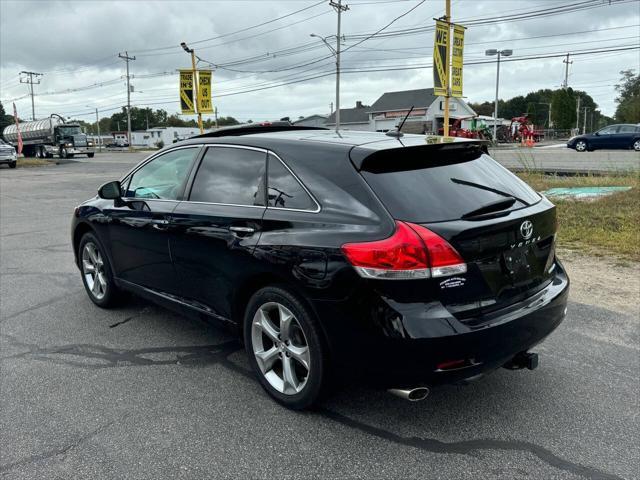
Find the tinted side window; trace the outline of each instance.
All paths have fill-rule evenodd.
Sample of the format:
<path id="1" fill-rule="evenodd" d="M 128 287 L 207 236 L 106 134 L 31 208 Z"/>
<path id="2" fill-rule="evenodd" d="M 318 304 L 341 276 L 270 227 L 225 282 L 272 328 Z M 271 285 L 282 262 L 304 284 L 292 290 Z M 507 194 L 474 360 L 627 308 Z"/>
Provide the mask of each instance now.
<path id="1" fill-rule="evenodd" d="M 284 166 L 280 160 L 272 155 L 269 155 L 268 180 L 268 206 L 273 207 L 306 210 L 315 210 L 317 207 L 315 203 L 289 170 Z"/>
<path id="2" fill-rule="evenodd" d="M 618 132 L 616 133 L 633 133 L 637 131 L 637 127 L 636 127 L 632 125 L 622 125 L 621 127 L 620 125 Z"/>
<path id="3" fill-rule="evenodd" d="M 181 193 L 190 169 L 191 163 L 198 151 L 199 147 L 174 150 L 161 155 L 154 159 L 134 173 L 125 194 L 126 197 L 130 197 L 150 199 L 161 199 L 176 200 Z"/>
<path id="4" fill-rule="evenodd" d="M 200 165 L 191 190 L 190 201 L 240 205 L 264 205 L 264 182 L 266 159 L 266 153 L 259 151 L 239 148 L 213 147 L 208 149 Z"/>

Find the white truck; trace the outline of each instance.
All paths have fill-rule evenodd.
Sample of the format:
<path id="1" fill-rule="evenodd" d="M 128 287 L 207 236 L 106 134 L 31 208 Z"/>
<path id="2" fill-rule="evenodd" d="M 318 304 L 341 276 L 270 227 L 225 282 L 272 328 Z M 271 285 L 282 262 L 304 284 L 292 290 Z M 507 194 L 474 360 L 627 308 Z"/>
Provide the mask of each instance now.
<path id="1" fill-rule="evenodd" d="M 57 114 L 53 114 L 48 118 L 40 120 L 18 123 L 23 143 L 23 153 L 25 157 L 50 158 L 57 155 L 61 158 L 72 158 L 76 155 L 86 155 L 91 159 L 95 153 L 94 141 L 88 140 L 87 135 L 82 132 L 79 124 L 71 123 L 65 123 L 63 118 Z M 2 133 L 4 140 L 17 148 L 18 144 L 18 132 L 16 124 L 6 126 Z"/>

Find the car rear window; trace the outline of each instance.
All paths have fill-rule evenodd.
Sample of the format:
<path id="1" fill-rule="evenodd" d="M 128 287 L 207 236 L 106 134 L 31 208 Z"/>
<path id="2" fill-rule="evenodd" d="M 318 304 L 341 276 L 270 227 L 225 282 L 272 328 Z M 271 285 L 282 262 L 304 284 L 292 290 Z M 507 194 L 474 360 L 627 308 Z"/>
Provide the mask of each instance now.
<path id="1" fill-rule="evenodd" d="M 525 183 L 486 154 L 477 150 L 473 152 L 430 152 L 426 149 L 416 148 L 406 148 L 378 152 L 372 161 L 363 161 L 361 173 L 365 179 L 395 219 L 419 223 L 439 222 L 458 219 L 487 205 L 495 204 L 511 197 L 517 199 L 508 209 L 518 209 L 537 202 L 542 198 Z"/>

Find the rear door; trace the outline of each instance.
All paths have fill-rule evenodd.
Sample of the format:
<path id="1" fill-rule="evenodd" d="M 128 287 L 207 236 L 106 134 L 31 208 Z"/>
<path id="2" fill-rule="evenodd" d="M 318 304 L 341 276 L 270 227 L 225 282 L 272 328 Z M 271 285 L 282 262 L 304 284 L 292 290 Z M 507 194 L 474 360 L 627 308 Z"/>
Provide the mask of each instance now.
<path id="1" fill-rule="evenodd" d="M 633 142 L 634 138 L 637 134 L 637 127 L 633 125 L 619 125 L 617 132 L 614 136 L 615 138 L 615 148 L 622 148 L 627 149 L 632 147 Z"/>
<path id="2" fill-rule="evenodd" d="M 460 317 L 466 317 L 511 304 L 544 287 L 550 280 L 552 273 L 550 269 L 553 262 L 556 225 L 555 207 L 539 195 L 518 178 L 488 156 L 480 152 L 455 152 L 439 151 L 435 154 L 418 146 L 381 152 L 362 162 L 361 173 L 375 193 L 395 219 L 423 225 L 444 238 L 459 252 L 467 264 L 466 274 L 434 279 L 441 300 L 451 312 Z"/>
<path id="3" fill-rule="evenodd" d="M 265 181 L 267 151 L 246 147 L 220 145 L 207 148 L 190 184 L 187 199 L 179 204 L 172 214 L 172 228 L 171 253 L 182 289 L 182 296 L 193 305 L 213 315 L 227 319 L 231 318 L 231 300 L 235 290 L 245 276 L 250 275 L 255 269 L 256 261 L 252 255 L 260 236 L 266 202 Z"/>

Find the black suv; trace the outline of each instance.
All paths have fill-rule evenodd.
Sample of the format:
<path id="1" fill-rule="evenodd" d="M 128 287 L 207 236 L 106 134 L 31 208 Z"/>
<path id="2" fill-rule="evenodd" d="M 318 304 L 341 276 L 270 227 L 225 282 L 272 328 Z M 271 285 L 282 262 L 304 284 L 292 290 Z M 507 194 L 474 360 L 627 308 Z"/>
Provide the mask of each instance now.
<path id="1" fill-rule="evenodd" d="M 112 306 L 125 289 L 183 313 L 218 321 L 240 333 L 260 383 L 276 400 L 292 408 L 308 408 L 326 389 L 330 378 L 366 378 L 411 400 L 423 398 L 431 386 L 476 378 L 499 367 L 534 368 L 538 357 L 528 351 L 556 328 L 566 313 L 569 280 L 555 255 L 556 207 L 488 156 L 482 143 L 461 139 L 445 144 L 441 138 L 410 135 L 394 137 L 372 132 L 345 132 L 293 127 L 267 127 L 261 132 L 245 129 L 201 136 L 170 146 L 145 160 L 119 180 L 102 185 L 97 196 L 76 208 L 72 224 L 73 248 L 88 296 L 100 307 Z"/>

